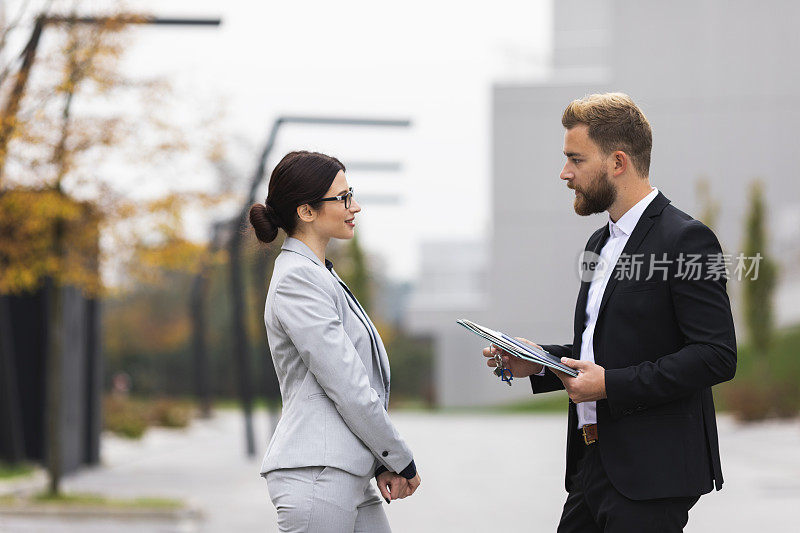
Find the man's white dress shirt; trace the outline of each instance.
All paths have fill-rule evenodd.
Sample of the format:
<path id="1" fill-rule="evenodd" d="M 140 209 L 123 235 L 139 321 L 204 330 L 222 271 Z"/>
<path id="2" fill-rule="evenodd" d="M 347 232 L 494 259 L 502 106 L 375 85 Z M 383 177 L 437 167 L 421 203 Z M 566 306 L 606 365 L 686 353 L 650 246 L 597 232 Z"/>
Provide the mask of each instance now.
<path id="1" fill-rule="evenodd" d="M 609 218 L 609 223 L 610 236 L 602 248 L 600 255 L 600 268 L 596 271 L 589 288 L 586 309 L 586 320 L 581 342 L 580 359 L 594 362 L 593 337 L 603 294 L 617 262 L 631 234 L 645 209 L 658 194 L 658 190 L 654 187 L 651 192 L 631 208 L 615 223 Z M 577 403 L 578 428 L 597 422 L 596 413 L 596 401 Z"/>

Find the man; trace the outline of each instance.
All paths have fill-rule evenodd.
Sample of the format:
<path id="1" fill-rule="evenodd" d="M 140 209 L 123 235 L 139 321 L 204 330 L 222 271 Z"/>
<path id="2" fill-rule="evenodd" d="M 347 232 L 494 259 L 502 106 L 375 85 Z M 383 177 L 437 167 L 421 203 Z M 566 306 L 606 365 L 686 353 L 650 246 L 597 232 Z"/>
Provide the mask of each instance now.
<path id="1" fill-rule="evenodd" d="M 647 118 L 626 94 L 614 93 L 593 95 L 571 102 L 563 113 L 565 164 L 560 176 L 575 193 L 574 210 L 581 216 L 608 211 L 609 221 L 590 236 L 583 257 L 589 268 L 583 275 L 576 306 L 573 344 L 541 346 L 580 373 L 574 378 L 501 352 L 502 363 L 517 377 L 530 377 L 534 394 L 565 389 L 570 397 L 565 485 L 568 492 L 558 532 L 620 532 L 681 531 L 688 521 L 688 512 L 701 495 L 722 487 L 722 477 L 711 386 L 734 377 L 736 365 L 736 345 L 720 245 L 710 229 L 676 208 L 648 181 L 652 134 Z M 490 366 L 495 366 L 496 347 L 483 350 Z"/>

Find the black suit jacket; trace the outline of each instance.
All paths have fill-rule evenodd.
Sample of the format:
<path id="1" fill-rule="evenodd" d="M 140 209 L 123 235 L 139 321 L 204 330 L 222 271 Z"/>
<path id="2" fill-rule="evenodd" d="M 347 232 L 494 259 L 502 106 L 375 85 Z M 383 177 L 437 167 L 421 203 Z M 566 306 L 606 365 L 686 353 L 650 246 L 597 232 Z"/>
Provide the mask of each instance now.
<path id="1" fill-rule="evenodd" d="M 736 366 L 736 341 L 725 279 L 716 279 L 712 263 L 720 259 L 721 248 L 711 229 L 674 207 L 660 192 L 643 212 L 621 255 L 643 254 L 642 276 L 638 279 L 617 279 L 624 261 L 620 261 L 603 294 L 593 339 L 595 362 L 605 369 L 607 399 L 597 402 L 598 448 L 610 481 L 619 492 L 633 500 L 702 495 L 723 484 L 711 386 L 733 378 Z M 542 346 L 556 356 L 579 359 L 589 284 L 586 280 L 581 285 L 575 312 L 573 344 Z M 567 447 L 566 489 L 570 491 L 570 478 L 576 469 L 577 411 L 570 400 Z M 531 378 L 534 394 L 563 389 L 563 384 L 549 369 L 544 376 Z M 695 253 L 702 256 L 700 275 L 681 276 L 679 256 L 685 259 Z M 599 254 L 609 235 L 608 223 L 591 235 L 585 249 Z M 646 280 L 652 258 L 669 265 L 668 273 Z"/>

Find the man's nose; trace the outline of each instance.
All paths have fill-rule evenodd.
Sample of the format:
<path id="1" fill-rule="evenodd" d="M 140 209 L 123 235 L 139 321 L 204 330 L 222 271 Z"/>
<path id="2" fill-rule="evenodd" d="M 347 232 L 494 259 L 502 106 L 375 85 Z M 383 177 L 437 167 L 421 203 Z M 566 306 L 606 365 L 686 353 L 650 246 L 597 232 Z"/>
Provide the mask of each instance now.
<path id="1" fill-rule="evenodd" d="M 562 170 L 560 174 L 560 179 L 565 180 L 570 180 L 574 178 L 574 173 L 569 170 L 568 169 L 566 164 L 562 169 Z"/>

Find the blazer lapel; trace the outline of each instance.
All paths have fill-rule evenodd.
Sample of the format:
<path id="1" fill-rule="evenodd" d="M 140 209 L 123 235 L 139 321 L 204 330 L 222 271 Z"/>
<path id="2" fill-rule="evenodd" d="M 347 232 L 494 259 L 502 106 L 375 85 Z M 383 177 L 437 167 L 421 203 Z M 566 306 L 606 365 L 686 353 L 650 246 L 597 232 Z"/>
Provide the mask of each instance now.
<path id="1" fill-rule="evenodd" d="M 372 335 L 374 349 L 374 353 L 378 361 L 380 374 L 386 391 L 386 398 L 387 406 L 390 387 L 390 371 L 388 355 L 374 325 L 364 310 L 364 315 L 369 326 L 370 331 Z"/>
<path id="2" fill-rule="evenodd" d="M 654 224 L 653 218 L 659 215 L 670 201 L 660 192 L 658 194 L 643 212 L 621 253 L 620 257 L 633 255 L 640 246 L 646 236 Z M 604 291 L 598 313 L 598 318 L 602 313 L 609 298 L 616 286 L 621 273 L 620 265 L 618 261 Z"/>
<path id="3" fill-rule="evenodd" d="M 388 366 L 388 357 L 385 366 L 378 345 L 377 333 L 368 316 L 356 298 L 343 281 L 339 278 L 338 274 L 334 274 L 337 280 L 349 297 L 346 298 L 351 309 L 367 330 L 371 341 L 373 359 L 377 362 L 381 380 L 388 391 L 388 372 L 386 371 Z"/>

